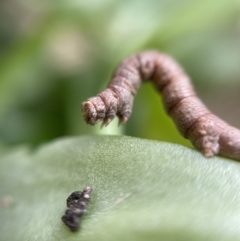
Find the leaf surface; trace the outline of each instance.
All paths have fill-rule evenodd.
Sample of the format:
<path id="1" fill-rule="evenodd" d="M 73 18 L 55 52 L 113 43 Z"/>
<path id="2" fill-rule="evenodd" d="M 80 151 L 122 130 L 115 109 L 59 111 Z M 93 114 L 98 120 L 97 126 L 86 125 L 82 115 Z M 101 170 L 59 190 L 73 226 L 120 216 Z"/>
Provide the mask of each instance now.
<path id="1" fill-rule="evenodd" d="M 48 143 L 33 151 L 26 147 L 4 152 L 1 157 L 0 164 L 0 196 L 1 200 L 0 215 L 0 240 L 11 241 L 43 240 L 48 241 L 66 240 L 99 241 L 128 241 L 149 241 L 153 240 L 174 241 L 228 241 L 239 240 L 240 234 L 240 163 L 228 159 L 217 157 L 207 159 L 193 149 L 174 144 L 122 136 L 84 136 L 73 138 L 65 138 Z M 93 189 L 92 197 L 86 213 L 82 219 L 80 232 L 73 233 L 62 223 L 61 218 L 66 208 L 66 199 L 72 191 L 81 190 L 89 184 Z"/>

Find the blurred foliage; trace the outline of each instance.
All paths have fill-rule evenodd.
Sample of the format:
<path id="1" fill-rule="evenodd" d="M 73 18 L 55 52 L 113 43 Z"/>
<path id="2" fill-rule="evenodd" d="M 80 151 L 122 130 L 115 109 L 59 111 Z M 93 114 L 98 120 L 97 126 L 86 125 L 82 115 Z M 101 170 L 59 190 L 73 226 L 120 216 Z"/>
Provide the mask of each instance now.
<path id="1" fill-rule="evenodd" d="M 236 0 L 201 0 L 156 0 L 144 1 L 134 0 L 130 1 L 104 0 L 67 0 L 56 1 L 2 0 L 0 4 L 0 138 L 3 143 L 14 144 L 25 142 L 37 144 L 59 136 L 97 133 L 124 134 L 146 138 L 171 141 L 189 145 L 187 141 L 180 136 L 172 122 L 164 111 L 158 95 L 151 85 L 147 84 L 142 88 L 136 99 L 132 116 L 125 127 L 118 128 L 116 121 L 102 131 L 99 126 L 93 127 L 87 126 L 82 119 L 80 106 L 81 102 L 104 88 L 114 68 L 121 59 L 134 52 L 150 48 L 156 48 L 172 55 L 180 62 L 191 76 L 201 97 L 209 90 L 214 90 L 216 84 L 224 89 L 230 83 L 239 87 L 237 83 L 240 75 L 240 49 L 239 44 L 240 2 Z"/>

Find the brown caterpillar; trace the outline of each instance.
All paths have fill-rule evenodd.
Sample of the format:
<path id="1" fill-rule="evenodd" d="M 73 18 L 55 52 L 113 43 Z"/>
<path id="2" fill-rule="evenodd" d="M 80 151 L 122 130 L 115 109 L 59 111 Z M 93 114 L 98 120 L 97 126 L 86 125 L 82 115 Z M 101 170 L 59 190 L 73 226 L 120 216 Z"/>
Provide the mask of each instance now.
<path id="1" fill-rule="evenodd" d="M 133 55 L 121 62 L 115 71 L 107 88 L 96 96 L 89 99 L 82 104 L 83 117 L 87 123 L 93 125 L 103 120 L 103 125 L 107 126 L 117 114 L 119 118 L 120 123 L 126 123 L 131 114 L 134 97 L 143 80 L 153 80 L 156 87 L 162 95 L 165 108 L 167 112 L 173 119 L 179 131 L 184 137 L 189 139 L 196 148 L 200 150 L 205 156 L 209 157 L 219 153 L 228 157 L 236 159 L 240 159 L 240 130 L 231 126 L 212 113 L 201 101 L 196 94 L 188 76 L 175 60 L 167 55 L 157 51 L 145 51 Z"/>

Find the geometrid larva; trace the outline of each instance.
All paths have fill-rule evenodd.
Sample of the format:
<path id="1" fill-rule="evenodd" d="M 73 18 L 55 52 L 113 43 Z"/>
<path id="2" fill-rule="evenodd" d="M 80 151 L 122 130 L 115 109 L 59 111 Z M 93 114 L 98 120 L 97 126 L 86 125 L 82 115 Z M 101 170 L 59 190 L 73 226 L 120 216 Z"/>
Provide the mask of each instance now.
<path id="1" fill-rule="evenodd" d="M 206 107 L 197 96 L 189 78 L 182 68 L 169 56 L 157 51 L 146 51 L 132 55 L 121 62 L 115 71 L 107 88 L 96 96 L 89 99 L 82 104 L 83 115 L 85 120 L 88 124 L 93 125 L 103 120 L 103 125 L 108 125 L 117 114 L 119 118 L 120 123 L 126 123 L 131 114 L 134 96 L 143 81 L 152 80 L 159 91 L 162 95 L 165 108 L 167 112 L 173 119 L 179 131 L 184 137 L 189 139 L 196 148 L 200 150 L 205 156 L 209 157 L 219 153 L 231 158 L 240 159 L 240 130 L 231 126 L 213 114 Z"/>

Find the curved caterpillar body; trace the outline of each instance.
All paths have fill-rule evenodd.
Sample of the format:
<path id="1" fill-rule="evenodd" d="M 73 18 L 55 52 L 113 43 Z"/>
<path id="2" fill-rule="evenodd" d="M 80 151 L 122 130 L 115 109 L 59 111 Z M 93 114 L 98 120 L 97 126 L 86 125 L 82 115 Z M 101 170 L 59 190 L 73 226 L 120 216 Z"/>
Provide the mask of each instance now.
<path id="1" fill-rule="evenodd" d="M 179 131 L 184 137 L 189 139 L 196 148 L 200 150 L 205 156 L 209 157 L 219 153 L 228 157 L 240 160 L 240 130 L 231 126 L 213 114 L 207 108 L 196 95 L 194 89 L 188 76 L 180 66 L 169 56 L 157 51 L 144 51 L 131 56 L 121 62 L 115 71 L 107 88 L 96 96 L 89 99 L 82 104 L 83 117 L 87 123 L 93 125 L 103 120 L 103 125 L 108 125 L 117 114 L 121 123 L 125 123 L 131 115 L 133 100 L 136 93 L 142 82 L 148 80 L 152 80 L 159 91 L 162 95 L 165 108 L 167 112 L 173 119 Z"/>

